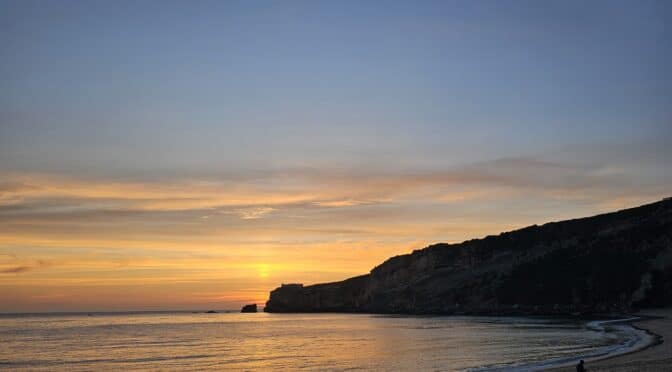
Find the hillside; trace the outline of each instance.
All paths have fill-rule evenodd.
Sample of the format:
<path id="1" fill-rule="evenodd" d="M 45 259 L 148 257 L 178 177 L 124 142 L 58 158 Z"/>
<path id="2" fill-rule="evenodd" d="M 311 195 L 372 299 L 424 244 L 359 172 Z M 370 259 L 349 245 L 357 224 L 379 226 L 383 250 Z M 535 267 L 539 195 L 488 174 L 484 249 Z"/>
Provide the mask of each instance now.
<path id="1" fill-rule="evenodd" d="M 305 286 L 298 284 L 284 285 L 272 291 L 265 308 L 266 312 L 354 312 L 432 314 L 555 314 L 609 312 L 628 312 L 640 307 L 672 305 L 672 199 L 668 198 L 658 202 L 607 214 L 534 226 L 455 244 L 435 244 L 408 254 L 390 258 L 367 274 L 338 282 Z"/>

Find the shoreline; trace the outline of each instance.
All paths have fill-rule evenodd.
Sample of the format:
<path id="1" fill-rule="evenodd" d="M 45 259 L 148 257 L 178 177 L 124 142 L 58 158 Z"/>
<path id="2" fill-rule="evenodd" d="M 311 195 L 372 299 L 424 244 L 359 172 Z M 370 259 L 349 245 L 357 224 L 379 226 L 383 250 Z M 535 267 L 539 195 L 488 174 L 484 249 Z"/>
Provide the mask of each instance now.
<path id="1" fill-rule="evenodd" d="M 672 318 L 672 308 L 642 310 L 636 319 L 614 320 L 614 324 L 623 323 L 636 330 L 647 334 L 651 340 L 643 345 L 621 353 L 609 354 L 592 358 L 584 358 L 587 371 L 607 371 L 630 372 L 646 370 L 651 371 L 664 370 L 672 364 Z M 573 361 L 543 369 L 550 371 L 564 371 L 569 372 L 575 370 L 575 366 L 578 362 L 578 358 Z"/>
<path id="2" fill-rule="evenodd" d="M 621 343 L 610 346 L 606 346 L 584 355 L 549 359 L 535 363 L 495 368 L 478 368 L 472 370 L 474 371 L 528 372 L 539 371 L 574 371 L 576 365 L 580 359 L 583 359 L 587 365 L 595 365 L 601 361 L 639 352 L 656 345 L 662 342 L 662 337 L 646 329 L 634 326 L 632 323 L 648 320 L 646 316 L 634 317 L 589 321 L 585 323 L 585 327 L 596 332 L 616 332 L 629 334 Z"/>

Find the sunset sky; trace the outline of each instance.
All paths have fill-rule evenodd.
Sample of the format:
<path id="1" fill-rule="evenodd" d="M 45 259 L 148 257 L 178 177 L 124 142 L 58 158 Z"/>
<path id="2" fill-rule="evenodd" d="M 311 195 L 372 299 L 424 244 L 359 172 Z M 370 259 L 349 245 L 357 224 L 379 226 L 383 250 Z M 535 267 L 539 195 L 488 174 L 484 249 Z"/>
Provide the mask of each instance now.
<path id="1" fill-rule="evenodd" d="M 0 312 L 180 309 L 236 309 L 244 303 L 264 303 L 270 290 L 284 282 L 317 283 L 362 274 L 387 258 L 438 242 L 455 242 L 548 221 L 585 216 L 656 201 L 672 193 L 672 1 L 388 1 L 0 1 L 0 295 Z"/>

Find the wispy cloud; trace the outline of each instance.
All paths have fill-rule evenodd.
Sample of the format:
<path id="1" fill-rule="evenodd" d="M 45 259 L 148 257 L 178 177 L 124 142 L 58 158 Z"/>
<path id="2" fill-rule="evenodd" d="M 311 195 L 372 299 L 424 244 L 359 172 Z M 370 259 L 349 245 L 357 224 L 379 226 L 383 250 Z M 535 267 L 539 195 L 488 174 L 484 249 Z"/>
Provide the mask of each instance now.
<path id="1" fill-rule="evenodd" d="M 361 205 L 371 204 L 374 202 L 366 201 L 347 199 L 344 200 L 333 200 L 317 201 L 313 203 L 316 205 L 322 207 L 336 208 L 345 207 L 349 207 Z"/>
<path id="2" fill-rule="evenodd" d="M 0 272 L 4 284 L 34 289 L 35 295 L 49 294 L 48 287 L 84 300 L 97 288 L 126 293 L 121 289 L 141 282 L 147 286 L 135 301 L 155 296 L 156 301 L 172 301 L 172 286 L 183 286 L 178 293 L 185 298 L 212 283 L 227 283 L 228 289 L 212 288 L 212 293 L 234 293 L 238 285 L 260 289 L 261 296 L 279 280 L 327 281 L 366 271 L 382 259 L 439 241 L 458 241 L 546 221 L 589 215 L 658 199 L 668 195 L 672 172 L 649 158 L 620 159 L 599 153 L 600 157 L 543 156 L 509 157 L 445 168 L 384 170 L 308 168 L 243 173 L 236 176 L 176 177 L 112 179 L 46 174 L 4 174 L 0 207 Z M 274 282 L 262 282 L 267 274 L 250 265 L 269 264 Z M 213 300 L 231 301 L 235 299 L 213 295 Z M 304 268 L 315 268 L 309 275 Z"/>
<path id="3" fill-rule="evenodd" d="M 7 268 L 3 269 L 0 269 L 0 273 L 6 274 L 19 273 L 23 273 L 31 270 L 35 268 L 28 266 L 16 266 L 14 267 Z"/>
<path id="4" fill-rule="evenodd" d="M 243 208 L 235 209 L 226 213 L 232 213 L 238 215 L 241 219 L 246 220 L 259 219 L 263 218 L 268 215 L 277 210 L 276 208 L 268 207 L 252 207 L 248 208 Z"/>
<path id="5" fill-rule="evenodd" d="M 24 273 L 35 270 L 41 268 L 51 266 L 51 262 L 44 260 L 38 259 L 36 260 L 31 260 L 30 264 L 24 264 L 9 266 L 2 268 L 0 266 L 0 274 L 17 274 Z M 10 256 L 14 258 L 16 256 Z"/>
<path id="6" fill-rule="evenodd" d="M 651 163 L 614 164 L 599 158 L 595 161 L 556 160 L 529 156 L 496 159 L 452 168 L 409 172 L 364 172 L 360 170 L 292 169 L 283 172 L 255 173 L 248 179 L 241 175 L 231 182 L 227 179 L 208 179 L 146 181 L 69 178 L 62 176 L 31 174 L 26 175 L 18 174 L 6 175 L 0 203 L 0 218 L 7 219 L 29 217 L 55 220 L 58 215 L 84 219 L 99 217 L 109 219 L 148 213 L 161 214 L 168 218 L 198 214 L 194 218 L 208 217 L 212 219 L 212 212 L 237 216 L 244 220 L 268 218 L 279 210 L 339 209 L 360 206 L 392 205 L 414 201 L 430 203 L 456 203 L 475 202 L 530 195 L 546 198 L 572 200 L 591 200 L 596 204 L 609 204 L 611 200 L 634 199 L 639 200 L 664 196 L 665 188 L 672 180 L 671 172 L 660 172 L 659 166 L 651 171 Z"/>

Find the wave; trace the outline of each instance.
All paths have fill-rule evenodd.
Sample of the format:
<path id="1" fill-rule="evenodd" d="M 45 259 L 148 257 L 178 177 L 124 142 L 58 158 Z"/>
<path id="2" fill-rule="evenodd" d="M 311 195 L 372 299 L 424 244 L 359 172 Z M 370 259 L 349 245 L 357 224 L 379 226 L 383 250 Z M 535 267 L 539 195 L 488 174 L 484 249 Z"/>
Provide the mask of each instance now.
<path id="1" fill-rule="evenodd" d="M 606 337 L 611 338 L 616 338 L 620 337 L 621 341 L 612 345 L 605 346 L 572 356 L 572 357 L 548 359 L 542 362 L 527 364 L 518 364 L 503 366 L 489 366 L 472 369 L 467 370 L 471 372 L 477 372 L 492 371 L 501 372 L 518 371 L 523 372 L 544 370 L 574 365 L 582 359 L 586 362 L 595 361 L 633 352 L 646 348 L 656 342 L 656 336 L 645 330 L 637 328 L 628 323 L 642 318 L 636 317 L 621 319 L 590 321 L 585 324 L 585 328 L 601 333 Z"/>

